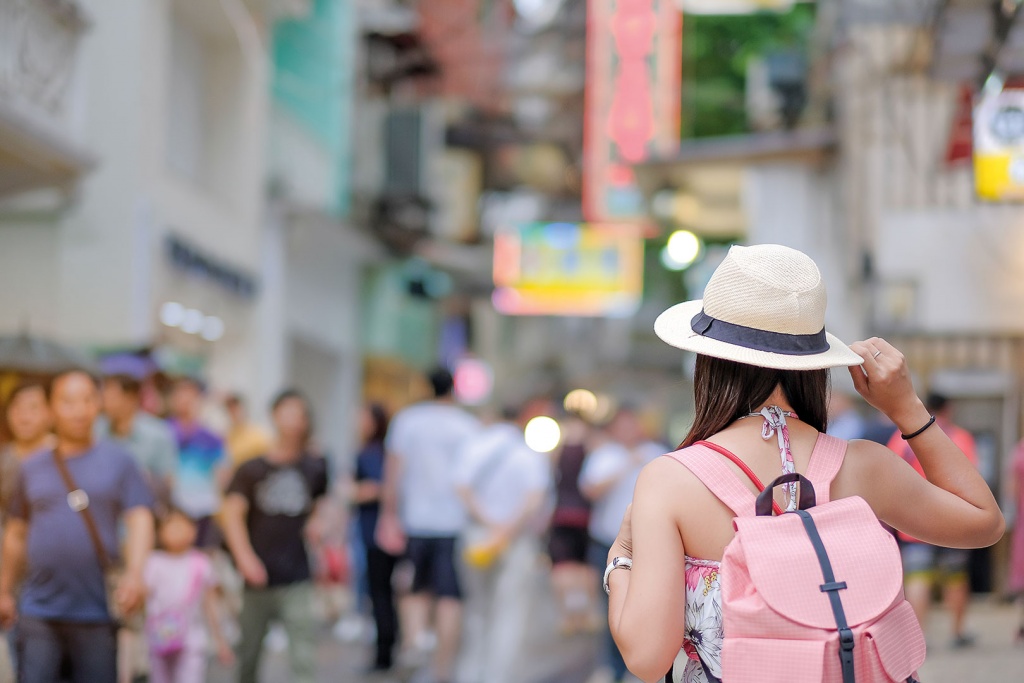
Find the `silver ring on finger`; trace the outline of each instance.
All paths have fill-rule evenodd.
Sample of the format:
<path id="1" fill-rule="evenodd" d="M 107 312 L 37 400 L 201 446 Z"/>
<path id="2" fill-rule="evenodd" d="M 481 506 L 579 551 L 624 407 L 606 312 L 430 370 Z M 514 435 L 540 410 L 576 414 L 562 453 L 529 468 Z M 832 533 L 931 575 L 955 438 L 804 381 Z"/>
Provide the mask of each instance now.
<path id="1" fill-rule="evenodd" d="M 872 357 L 874 359 L 881 355 L 882 353 L 882 351 L 880 350 L 876 350 Z"/>

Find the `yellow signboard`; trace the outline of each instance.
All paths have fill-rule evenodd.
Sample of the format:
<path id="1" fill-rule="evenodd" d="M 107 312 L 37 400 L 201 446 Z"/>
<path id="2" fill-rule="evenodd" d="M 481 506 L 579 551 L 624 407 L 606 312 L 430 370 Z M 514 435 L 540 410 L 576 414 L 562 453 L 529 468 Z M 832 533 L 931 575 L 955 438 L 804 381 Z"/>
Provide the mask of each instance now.
<path id="1" fill-rule="evenodd" d="M 975 108 L 974 117 L 974 167 L 976 192 L 979 198 L 994 201 L 1024 201 L 1024 90 L 1008 89 L 997 94 L 985 96 Z"/>
<path id="2" fill-rule="evenodd" d="M 625 317 L 637 312 L 642 296 L 644 239 L 638 226 L 624 224 L 532 223 L 498 231 L 494 239 L 494 290 L 492 301 L 499 312 L 509 315 L 548 315 Z"/>

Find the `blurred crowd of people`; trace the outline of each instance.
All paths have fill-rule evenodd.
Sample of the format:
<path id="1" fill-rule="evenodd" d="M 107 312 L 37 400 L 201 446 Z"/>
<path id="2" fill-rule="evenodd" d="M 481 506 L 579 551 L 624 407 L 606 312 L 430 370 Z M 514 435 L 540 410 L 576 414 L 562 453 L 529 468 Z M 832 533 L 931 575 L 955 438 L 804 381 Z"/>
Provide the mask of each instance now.
<path id="1" fill-rule="evenodd" d="M 0 568 L 0 621 L 10 630 L 0 666 L 0 679 L 43 683 L 151 680 L 155 683 L 202 683 L 211 653 L 228 666 L 237 660 L 238 680 L 255 683 L 265 638 L 272 620 L 284 625 L 294 680 L 309 683 L 315 679 L 316 618 L 313 595 L 313 569 L 306 547 L 322 545 L 331 521 L 319 508 L 328 491 L 328 461 L 312 442 L 313 413 L 307 399 L 295 389 L 281 392 L 271 407 L 273 435 L 247 420 L 242 398 L 232 395 L 222 402 L 231 426 L 222 437 L 203 423 L 202 414 L 209 397 L 202 382 L 187 376 L 175 381 L 168 392 L 165 417 L 142 410 L 140 379 L 129 375 L 109 375 L 100 380 L 81 370 L 68 370 L 43 382 L 25 381 L 12 390 L 6 400 L 7 443 L 0 452 L 0 491 L 4 532 Z"/>
<path id="2" fill-rule="evenodd" d="M 366 671 L 368 678 L 402 670 L 418 681 L 442 683 L 516 682 L 534 618 L 537 578 L 547 576 L 562 636 L 601 635 L 604 680 L 626 680 L 629 674 L 608 632 L 601 575 L 642 467 L 670 449 L 633 406 L 622 405 L 600 425 L 538 397 L 483 420 L 456 404 L 452 375 L 440 368 L 428 375 L 433 396 L 390 415 L 381 404 L 363 406 L 358 423 L 360 447 L 349 467 L 337 467 L 315 442 L 313 408 L 299 390 L 283 390 L 270 405 L 271 433 L 250 420 L 241 396 L 219 397 L 229 427 L 220 434 L 202 419 L 212 400 L 201 380 L 179 377 L 167 392 L 165 416 L 144 411 L 139 378 L 117 374 L 97 379 L 83 371 L 63 371 L 47 383 L 23 381 L 5 399 L 7 441 L 0 449 L 0 507 L 4 532 L 0 568 L 0 615 L 10 647 L 0 647 L 0 680 L 33 683 L 151 680 L 155 683 L 202 683 L 212 657 L 234 668 L 241 683 L 255 683 L 266 645 L 281 644 L 296 683 L 314 681 L 322 619 L 339 617 L 342 611 L 316 592 L 344 582 L 366 597 L 376 643 Z M 965 625 L 969 596 L 966 554 L 901 538 L 909 598 L 924 621 L 937 581 L 954 616 L 954 646 L 973 644 Z M 829 430 L 844 438 L 873 438 L 915 464 L 892 427 L 863 420 L 848 398 L 835 394 Z M 532 450 L 525 439 L 525 426 L 537 416 L 558 416 L 562 439 L 550 454 Z M 933 395 L 928 402 L 941 427 L 976 461 L 972 436 L 954 424 L 947 399 Z M 1024 594 L 1024 530 L 1017 524 L 1009 588 Z M 1024 491 L 1023 447 L 1014 459 L 1018 499 Z"/>

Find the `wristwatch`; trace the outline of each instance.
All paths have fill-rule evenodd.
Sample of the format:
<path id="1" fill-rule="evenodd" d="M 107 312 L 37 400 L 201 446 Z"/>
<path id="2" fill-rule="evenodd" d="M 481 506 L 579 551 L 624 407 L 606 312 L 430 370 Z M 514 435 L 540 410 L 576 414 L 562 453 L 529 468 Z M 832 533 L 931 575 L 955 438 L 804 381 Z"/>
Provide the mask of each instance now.
<path id="1" fill-rule="evenodd" d="M 631 570 L 633 563 L 632 559 L 627 557 L 615 557 L 607 567 L 604 574 L 603 581 L 603 587 L 605 592 L 610 595 L 609 577 L 614 570 L 620 568 L 628 570 Z"/>

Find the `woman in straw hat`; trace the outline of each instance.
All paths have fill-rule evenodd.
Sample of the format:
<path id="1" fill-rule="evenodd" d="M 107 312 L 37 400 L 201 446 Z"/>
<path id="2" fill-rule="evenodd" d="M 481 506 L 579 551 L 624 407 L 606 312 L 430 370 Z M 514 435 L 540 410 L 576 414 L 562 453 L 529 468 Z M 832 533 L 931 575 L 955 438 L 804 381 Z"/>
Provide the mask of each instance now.
<path id="1" fill-rule="evenodd" d="M 890 418 L 907 438 L 927 473 L 927 481 L 885 447 L 868 441 L 830 442 L 847 450 L 830 488 L 832 499 L 861 495 L 881 521 L 935 545 L 967 548 L 991 545 L 1003 534 L 1003 517 L 985 481 L 960 450 L 938 429 L 915 392 L 902 353 L 879 337 L 848 346 L 824 330 L 826 292 L 815 263 L 803 253 L 782 246 L 733 247 L 708 283 L 703 300 L 680 303 L 661 314 L 654 330 L 668 344 L 697 354 L 694 378 L 696 417 L 683 447 L 702 441 L 715 450 L 733 452 L 764 483 L 792 471 L 816 479 L 811 455 L 825 429 L 830 368 L 848 367 L 856 388 L 867 402 Z M 632 672 L 645 681 L 661 680 L 683 646 L 688 656 L 682 681 L 704 683 L 707 674 L 721 678 L 722 613 L 718 568 L 724 549 L 734 535 L 733 514 L 686 468 L 664 456 L 644 468 L 609 561 L 605 588 L 610 591 L 609 620 L 617 642 Z M 796 509 L 795 491 L 780 486 L 775 499 L 781 508 Z M 740 476 L 740 466 L 728 464 Z"/>

